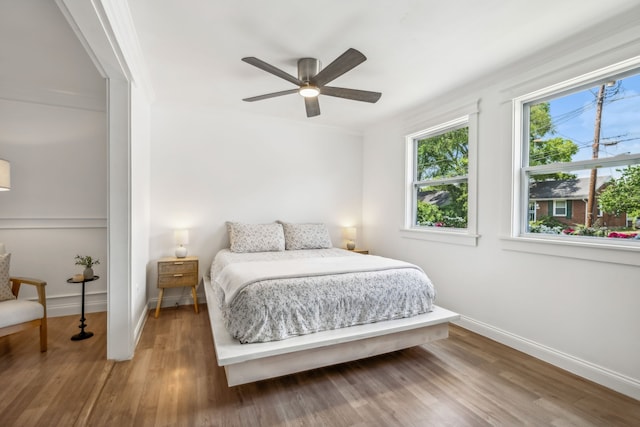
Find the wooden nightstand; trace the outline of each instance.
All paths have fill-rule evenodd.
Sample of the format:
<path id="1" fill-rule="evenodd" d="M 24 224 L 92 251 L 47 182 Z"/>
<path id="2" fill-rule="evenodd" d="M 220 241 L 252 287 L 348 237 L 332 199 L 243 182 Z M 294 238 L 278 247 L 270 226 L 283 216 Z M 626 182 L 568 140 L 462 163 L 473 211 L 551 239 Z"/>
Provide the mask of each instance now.
<path id="1" fill-rule="evenodd" d="M 199 312 L 197 300 L 196 288 L 198 284 L 198 257 L 192 256 L 191 257 L 179 258 L 171 257 L 163 258 L 158 261 L 158 278 L 157 285 L 159 289 L 159 293 L 157 305 L 154 318 L 158 318 L 165 288 L 186 287 L 188 286 L 192 288 L 192 293 L 195 313 Z"/>
<path id="2" fill-rule="evenodd" d="M 357 249 L 354 249 L 351 251 L 357 253 L 362 254 L 369 254 L 369 250 L 359 249 L 355 248 Z"/>

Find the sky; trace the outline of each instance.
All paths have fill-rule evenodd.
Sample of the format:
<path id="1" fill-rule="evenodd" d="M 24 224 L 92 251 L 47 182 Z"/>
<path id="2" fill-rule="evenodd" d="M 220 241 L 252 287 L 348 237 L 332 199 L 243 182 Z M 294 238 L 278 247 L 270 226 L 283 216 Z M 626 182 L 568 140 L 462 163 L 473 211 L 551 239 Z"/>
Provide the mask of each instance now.
<path id="1" fill-rule="evenodd" d="M 605 97 L 602 113 L 599 158 L 605 158 L 627 153 L 636 154 L 640 153 L 640 73 L 619 80 L 616 93 L 616 86 L 608 88 Z M 550 112 L 556 131 L 555 137 L 560 137 L 574 141 L 579 146 L 580 150 L 572 160 L 584 160 L 592 158 L 592 146 L 594 138 L 594 127 L 596 112 L 596 102 L 599 86 L 595 86 L 590 89 L 582 91 L 549 101 L 550 107 Z M 603 171 L 607 174 L 618 175 L 615 170 Z"/>

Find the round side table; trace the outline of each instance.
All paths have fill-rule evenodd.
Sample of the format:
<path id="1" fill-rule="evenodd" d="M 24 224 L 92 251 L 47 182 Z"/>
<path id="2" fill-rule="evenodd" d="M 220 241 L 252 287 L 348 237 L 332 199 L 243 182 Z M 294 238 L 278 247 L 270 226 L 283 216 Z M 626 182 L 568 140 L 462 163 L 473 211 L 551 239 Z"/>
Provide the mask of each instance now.
<path id="1" fill-rule="evenodd" d="M 85 329 L 86 326 L 85 321 L 85 283 L 88 282 L 94 281 L 99 279 L 99 276 L 96 275 L 89 279 L 85 278 L 81 281 L 75 281 L 71 278 L 67 279 L 67 283 L 82 283 L 82 294 L 81 315 L 79 328 L 81 329 L 81 332 L 72 336 L 70 340 L 76 341 L 83 340 L 92 337 L 94 334 L 91 332 L 86 332 Z"/>

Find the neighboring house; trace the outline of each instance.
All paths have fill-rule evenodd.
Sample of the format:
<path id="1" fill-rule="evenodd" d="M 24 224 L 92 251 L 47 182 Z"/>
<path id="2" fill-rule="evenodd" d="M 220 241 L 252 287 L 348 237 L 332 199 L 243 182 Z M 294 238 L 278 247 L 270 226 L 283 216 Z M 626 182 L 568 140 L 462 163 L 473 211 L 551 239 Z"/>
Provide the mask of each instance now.
<path id="1" fill-rule="evenodd" d="M 533 221 L 548 216 L 568 225 L 585 224 L 587 217 L 587 204 L 590 180 L 589 178 L 578 178 L 574 179 L 533 182 L 529 191 L 529 220 Z M 599 209 L 597 219 L 602 226 L 614 227 L 627 226 L 626 214 L 616 215 L 604 213 Z M 603 176 L 596 179 L 596 205 L 598 202 L 597 197 L 611 180 L 611 176 Z"/>

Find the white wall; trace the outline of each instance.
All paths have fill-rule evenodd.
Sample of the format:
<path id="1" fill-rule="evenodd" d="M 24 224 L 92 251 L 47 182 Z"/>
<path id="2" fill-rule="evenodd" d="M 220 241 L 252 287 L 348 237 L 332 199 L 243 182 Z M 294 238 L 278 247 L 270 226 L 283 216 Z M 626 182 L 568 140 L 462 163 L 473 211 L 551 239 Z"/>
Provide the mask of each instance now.
<path id="1" fill-rule="evenodd" d="M 229 245 L 224 221 L 237 221 L 257 223 L 279 220 L 295 222 L 324 222 L 328 224 L 335 247 L 343 245 L 340 227 L 347 225 L 359 225 L 361 216 L 362 166 L 362 137 L 342 130 L 302 123 L 192 106 L 169 106 L 160 104 L 152 106 L 150 271 L 148 289 L 153 305 L 157 300 L 155 261 L 162 256 L 174 256 L 173 229 L 184 227 L 190 230 L 189 255 L 200 256 L 200 274 L 208 270 L 216 251 Z M 183 303 L 190 303 L 189 293 L 178 289 L 167 289 L 162 305 L 172 305 L 184 294 Z"/>
<path id="2" fill-rule="evenodd" d="M 57 105 L 48 105 L 35 102 L 0 99 L 0 156 L 11 161 L 12 191 L 0 192 L 0 240 L 12 254 L 11 275 L 35 277 L 47 281 L 48 315 L 53 316 L 80 313 L 80 285 L 67 284 L 66 280 L 76 273 L 81 273 L 83 267 L 75 265 L 74 257 L 78 254 L 95 256 L 103 262 L 93 269 L 102 279 L 87 285 L 86 311 L 106 311 L 106 199 L 106 132 L 104 111 Z M 26 286 L 21 292 L 21 296 L 35 298 L 35 291 Z"/>
<path id="3" fill-rule="evenodd" d="M 131 156 L 132 170 L 131 187 L 131 266 L 132 296 L 131 307 L 132 321 L 135 325 L 135 337 L 139 339 L 146 316 L 147 298 L 146 282 L 147 278 L 147 266 L 149 258 L 150 198 L 150 106 L 144 92 L 139 88 L 133 85 L 131 96 Z"/>
<path id="4" fill-rule="evenodd" d="M 464 326 L 640 399 L 640 311 L 637 306 L 640 296 L 640 267 L 635 266 L 509 250 L 508 235 L 510 217 L 511 143 L 511 98 L 634 56 L 640 51 L 640 27 L 630 19 L 618 20 L 539 54 L 527 61 L 504 69 L 491 78 L 480 81 L 407 112 L 409 120 L 399 117 L 380 124 L 366 133 L 364 141 L 364 171 L 363 220 L 367 246 L 375 253 L 412 261 L 423 267 L 433 280 L 438 292 L 437 303 L 462 314 Z M 409 239 L 400 236 L 404 215 L 404 136 L 417 130 L 415 120 L 423 117 L 425 121 L 443 112 L 443 105 L 464 104 L 473 99 L 480 99 L 479 128 L 478 222 L 480 238 L 476 247 Z"/>

